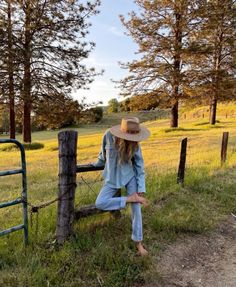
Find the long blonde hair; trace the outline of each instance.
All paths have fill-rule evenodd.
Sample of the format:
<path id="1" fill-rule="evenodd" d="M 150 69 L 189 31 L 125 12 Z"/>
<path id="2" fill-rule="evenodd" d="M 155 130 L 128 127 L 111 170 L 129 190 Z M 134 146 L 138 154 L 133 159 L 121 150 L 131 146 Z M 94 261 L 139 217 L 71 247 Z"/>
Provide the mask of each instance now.
<path id="1" fill-rule="evenodd" d="M 132 164 L 132 162 L 131 160 L 135 153 L 138 147 L 138 142 L 130 141 L 116 137 L 115 138 L 115 145 L 118 151 L 119 163 L 120 164 L 122 164 L 127 163 Z"/>

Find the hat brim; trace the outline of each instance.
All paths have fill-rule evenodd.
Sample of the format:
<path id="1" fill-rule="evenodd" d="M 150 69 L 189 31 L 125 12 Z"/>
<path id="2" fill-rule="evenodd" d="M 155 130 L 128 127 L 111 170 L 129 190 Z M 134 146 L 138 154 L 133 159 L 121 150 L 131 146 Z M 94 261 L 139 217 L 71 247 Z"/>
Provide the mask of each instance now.
<path id="1" fill-rule="evenodd" d="M 132 134 L 126 133 L 121 131 L 121 125 L 116 125 L 110 128 L 110 132 L 115 136 L 119 138 L 125 139 L 125 140 L 138 142 L 142 141 L 146 139 L 150 136 L 150 131 L 144 126 L 140 125 L 140 132 L 136 134 Z"/>

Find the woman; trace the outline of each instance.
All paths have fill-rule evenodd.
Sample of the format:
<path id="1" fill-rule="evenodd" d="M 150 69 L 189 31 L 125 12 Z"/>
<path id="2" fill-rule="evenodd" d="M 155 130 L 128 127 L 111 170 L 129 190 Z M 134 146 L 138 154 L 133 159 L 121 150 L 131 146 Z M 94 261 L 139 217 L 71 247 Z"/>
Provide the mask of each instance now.
<path id="1" fill-rule="evenodd" d="M 123 118 L 120 125 L 114 126 L 107 130 L 103 137 L 101 150 L 99 154 L 97 163 L 93 164 L 95 166 L 104 166 L 103 177 L 104 175 L 105 182 L 96 200 L 96 208 L 103 210 L 116 210 L 125 208 L 126 203 L 130 203 L 132 211 L 132 239 L 136 244 L 139 255 L 147 255 L 147 251 L 142 244 L 143 237 L 142 224 L 141 204 L 148 206 L 148 200 L 143 197 L 143 196 L 146 191 L 145 186 L 145 180 L 144 165 L 140 146 L 139 142 L 149 137 L 150 133 L 146 127 L 140 125 L 138 118 L 132 117 L 134 118 Z M 127 191 L 127 196 L 117 197 L 113 197 L 121 187 L 125 187 Z"/>

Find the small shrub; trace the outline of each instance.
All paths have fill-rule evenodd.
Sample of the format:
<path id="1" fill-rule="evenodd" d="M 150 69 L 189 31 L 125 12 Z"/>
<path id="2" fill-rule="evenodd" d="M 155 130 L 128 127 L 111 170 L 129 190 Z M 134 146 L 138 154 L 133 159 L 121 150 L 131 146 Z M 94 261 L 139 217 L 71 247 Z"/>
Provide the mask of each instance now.
<path id="1" fill-rule="evenodd" d="M 34 142 L 32 143 L 27 143 L 23 144 L 26 151 L 27 150 L 35 150 L 44 148 L 44 144 L 39 142 Z"/>
<path id="2" fill-rule="evenodd" d="M 24 143 L 23 145 L 26 151 L 27 150 L 35 150 L 44 148 L 44 144 L 38 142 L 34 142 L 32 143 Z M 8 152 L 10 151 L 14 151 L 18 150 L 18 146 L 15 144 L 5 144 L 1 146 L 0 147 L 0 151 L 4 151 Z"/>

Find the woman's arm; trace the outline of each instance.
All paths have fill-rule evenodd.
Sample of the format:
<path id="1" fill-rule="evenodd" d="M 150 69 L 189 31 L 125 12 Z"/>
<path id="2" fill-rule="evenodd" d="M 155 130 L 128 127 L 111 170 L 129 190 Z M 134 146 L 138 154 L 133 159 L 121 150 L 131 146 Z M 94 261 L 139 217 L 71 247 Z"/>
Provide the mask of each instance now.
<path id="1" fill-rule="evenodd" d="M 100 167 L 105 165 L 106 157 L 105 153 L 106 137 L 106 132 L 103 136 L 102 142 L 101 149 L 99 153 L 97 162 L 93 163 L 91 163 L 92 165 L 96 167 Z"/>
<path id="2" fill-rule="evenodd" d="M 137 192 L 140 193 L 145 193 L 146 191 L 145 178 L 144 163 L 142 154 L 140 145 L 139 145 L 137 150 L 134 155 L 133 160 L 133 165 L 136 179 L 137 183 Z"/>

